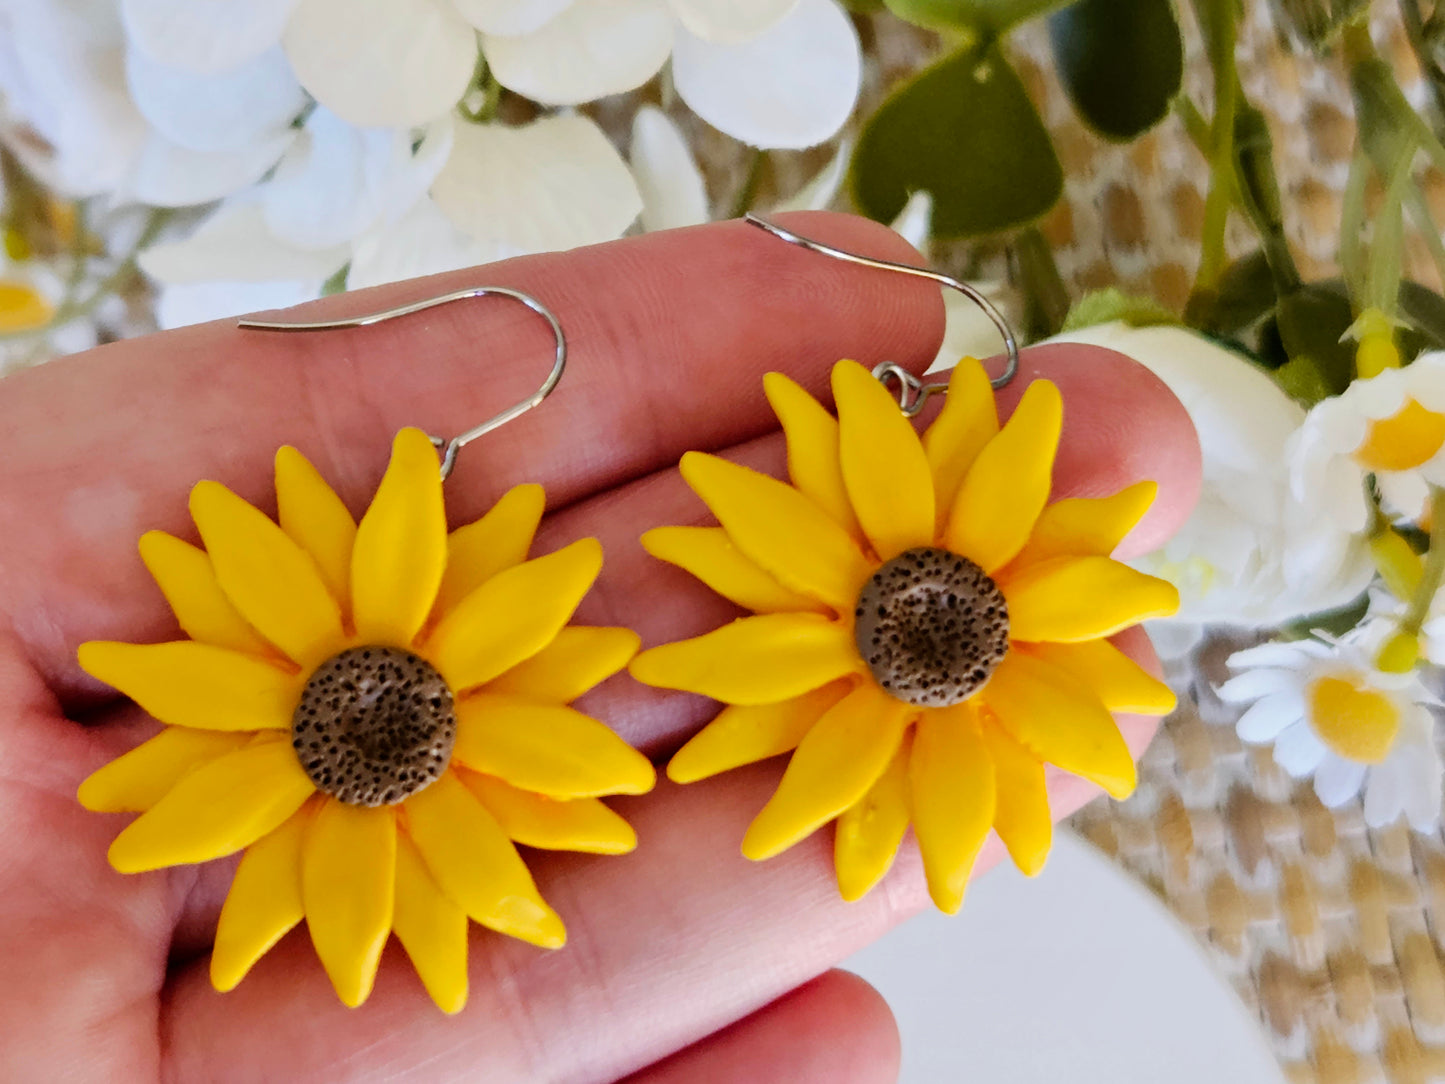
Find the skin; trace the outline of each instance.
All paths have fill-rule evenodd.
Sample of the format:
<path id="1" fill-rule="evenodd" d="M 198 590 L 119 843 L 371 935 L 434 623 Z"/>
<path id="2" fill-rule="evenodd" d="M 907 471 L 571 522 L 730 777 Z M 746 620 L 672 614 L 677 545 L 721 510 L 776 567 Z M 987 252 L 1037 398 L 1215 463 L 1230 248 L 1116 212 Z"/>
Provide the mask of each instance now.
<path id="1" fill-rule="evenodd" d="M 0 960 L 0 1075 L 19 1080 L 613 1080 L 894 1080 L 898 1038 L 885 1006 L 860 981 L 827 969 L 928 903 L 911 840 L 884 882 L 861 902 L 846 905 L 836 892 L 827 830 L 763 865 L 742 860 L 737 844 L 782 774 L 779 760 L 614 804 L 637 827 L 642 846 L 625 858 L 529 853 L 541 889 L 568 923 L 568 946 L 551 953 L 471 927 L 469 1006 L 456 1018 L 436 1011 L 394 941 L 386 950 L 370 1002 L 354 1011 L 338 1003 L 303 931 L 290 933 L 230 995 L 210 989 L 206 956 L 235 859 L 130 877 L 112 871 L 104 851 L 128 818 L 86 813 L 73 798 L 83 776 L 155 732 L 156 724 L 77 669 L 74 648 L 85 639 L 163 640 L 179 634 L 135 550 L 140 533 L 158 527 L 195 541 L 184 498 L 195 480 L 213 477 L 272 512 L 272 458 L 278 444 L 296 443 L 358 514 L 370 499 L 399 426 L 454 434 L 531 392 L 547 368 L 551 336 L 535 316 L 504 300 L 465 302 L 383 326 L 313 335 L 266 334 L 217 323 L 107 346 L 7 379 L 0 405 Z M 838 264 L 734 222 L 637 238 L 325 299 L 296 311 L 299 319 L 358 313 L 486 281 L 531 291 L 559 313 L 572 348 L 567 377 L 546 405 L 465 450 L 446 489 L 453 526 L 472 520 L 515 482 L 543 482 L 549 505 L 534 555 L 590 534 L 603 540 L 607 565 L 576 620 L 637 628 L 647 646 L 712 629 L 735 612 L 692 578 L 645 555 L 636 538 L 653 525 L 708 521 L 674 468 L 682 451 L 705 448 L 777 472 L 784 452 L 759 380 L 778 368 L 826 398 L 828 368 L 839 356 L 922 368 L 935 355 L 944 317 L 937 291 L 923 283 Z M 1120 355 L 1081 345 L 1028 350 L 1020 377 L 999 396 L 1005 415 L 1033 375 L 1058 381 L 1066 408 L 1055 495 L 1103 495 L 1144 477 L 1161 481 L 1161 498 L 1124 547 L 1142 553 L 1180 525 L 1198 493 L 1199 450 L 1186 413 L 1154 377 Z M 717 710 L 701 698 L 646 689 L 622 674 L 580 702 L 660 761 Z M 895 234 L 857 219 L 813 213 L 786 217 L 799 232 L 887 259 L 920 261 Z M 1092 787 L 1062 775 L 1051 781 L 1056 814 L 1063 817 L 1094 796 Z M 1155 721 L 1125 716 L 1120 723 L 1136 752 L 1149 741 Z M 1142 632 L 1118 642 L 1153 666 Z M 995 840 L 979 868 L 1001 857 Z"/>

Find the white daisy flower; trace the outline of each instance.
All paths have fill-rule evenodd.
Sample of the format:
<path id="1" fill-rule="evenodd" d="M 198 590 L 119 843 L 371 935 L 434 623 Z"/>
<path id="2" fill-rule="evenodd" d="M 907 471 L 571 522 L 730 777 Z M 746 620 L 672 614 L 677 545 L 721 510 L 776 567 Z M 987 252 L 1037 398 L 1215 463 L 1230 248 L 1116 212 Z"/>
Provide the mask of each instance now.
<path id="1" fill-rule="evenodd" d="M 1228 666 L 1238 673 L 1217 690 L 1221 698 L 1232 703 L 1252 703 L 1236 723 L 1240 740 L 1253 744 L 1273 744 L 1274 760 L 1295 779 L 1313 777 L 1316 794 L 1330 808 L 1340 807 L 1364 791 L 1364 819 L 1371 828 L 1394 823 L 1403 814 L 1417 831 L 1433 831 L 1439 820 L 1442 795 L 1442 765 L 1435 739 L 1435 720 L 1429 706 L 1439 703 L 1422 685 L 1417 672 L 1390 675 L 1377 669 L 1366 646 L 1394 628 L 1386 622 L 1372 622 L 1339 641 L 1308 640 L 1269 643 L 1233 654 Z"/>

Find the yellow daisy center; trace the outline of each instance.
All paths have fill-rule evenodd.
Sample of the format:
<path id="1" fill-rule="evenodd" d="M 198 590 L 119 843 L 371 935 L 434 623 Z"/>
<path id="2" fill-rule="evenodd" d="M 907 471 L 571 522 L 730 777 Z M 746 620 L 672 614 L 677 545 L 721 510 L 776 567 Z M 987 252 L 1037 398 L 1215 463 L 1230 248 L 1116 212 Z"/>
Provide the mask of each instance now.
<path id="1" fill-rule="evenodd" d="M 344 651 L 320 665 L 306 684 L 292 721 L 292 745 L 305 771 L 318 789 L 349 805 L 375 807 L 395 804 L 435 783 L 449 764 L 457 730 L 452 692 L 438 671 L 421 657 L 397 648 L 363 646 Z"/>
<path id="2" fill-rule="evenodd" d="M 1354 452 L 1356 460 L 1372 471 L 1397 471 L 1417 468 L 1435 456 L 1445 442 L 1445 415 L 1428 410 L 1411 398 L 1400 411 L 1389 417 L 1372 422 L 1364 440 Z"/>
<path id="3" fill-rule="evenodd" d="M 28 331 L 44 326 L 54 315 L 54 307 L 34 288 L 24 283 L 13 280 L 0 279 L 0 333 Z"/>
<path id="4" fill-rule="evenodd" d="M 1400 714 L 1394 702 L 1382 692 L 1358 687 L 1350 681 L 1339 677 L 1325 677 L 1312 682 L 1306 692 L 1312 729 L 1330 749 L 1346 759 L 1361 763 L 1378 763 L 1388 754 L 1399 728 Z"/>
<path id="5" fill-rule="evenodd" d="M 896 699 L 921 707 L 944 707 L 964 701 L 985 684 L 1007 652 L 1009 623 L 1006 600 L 995 582 L 976 563 L 947 550 L 923 547 L 912 549 L 883 564 L 864 586 L 856 610 L 855 636 L 857 647 L 879 685 Z"/>

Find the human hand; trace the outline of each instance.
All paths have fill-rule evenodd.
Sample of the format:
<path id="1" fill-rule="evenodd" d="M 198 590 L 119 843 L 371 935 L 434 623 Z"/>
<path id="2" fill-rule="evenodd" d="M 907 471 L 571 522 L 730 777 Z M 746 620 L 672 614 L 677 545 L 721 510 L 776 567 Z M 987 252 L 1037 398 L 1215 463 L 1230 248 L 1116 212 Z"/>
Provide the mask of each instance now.
<path id="1" fill-rule="evenodd" d="M 214 477 L 262 508 L 272 508 L 272 454 L 284 442 L 300 447 L 356 513 L 369 501 L 399 427 L 453 434 L 531 392 L 547 368 L 551 338 L 536 317 L 510 305 L 478 300 L 381 326 L 309 336 L 273 335 L 216 323 L 106 347 L 6 379 L 0 403 L 0 827 L 0 1077 L 19 1080 L 607 1080 L 641 1069 L 641 1080 L 891 1080 L 897 1043 L 885 1007 L 858 982 L 825 969 L 926 904 L 916 851 L 907 844 L 886 881 L 858 904 L 838 898 L 827 832 L 762 865 L 742 860 L 737 845 L 781 773 L 775 762 L 613 803 L 637 828 L 641 846 L 625 858 L 543 853 L 530 858 L 542 893 L 568 923 L 568 946 L 552 953 L 472 927 L 469 1006 L 454 1018 L 437 1012 L 396 945 L 386 949 L 371 1000 L 355 1011 L 341 1006 L 303 933 L 292 932 L 228 995 L 210 988 L 205 958 L 235 860 L 125 877 L 108 866 L 104 852 L 125 820 L 84 812 L 74 798 L 80 779 L 156 731 L 156 723 L 79 672 L 74 649 L 84 639 L 151 641 L 176 636 L 174 621 L 136 554 L 136 538 L 152 527 L 191 537 L 185 495 L 196 479 Z M 365 311 L 485 282 L 534 293 L 561 316 L 572 351 L 567 376 L 547 404 L 466 449 L 446 490 L 453 524 L 471 521 L 515 482 L 543 482 L 550 506 L 534 554 L 595 535 L 608 559 L 578 621 L 635 628 L 648 646 L 713 629 L 735 612 L 687 574 L 646 556 L 636 539 L 653 525 L 700 522 L 705 514 L 674 468 L 685 449 L 717 450 L 763 470 L 782 468 L 782 441 L 761 390 L 761 374 L 777 368 L 818 394 L 838 357 L 897 361 L 918 372 L 932 357 L 942 332 L 942 307 L 932 287 L 819 259 L 732 222 L 515 261 L 314 303 L 301 319 Z M 1105 494 L 1145 477 L 1161 482 L 1160 500 L 1125 545 L 1130 553 L 1154 547 L 1182 522 L 1198 489 L 1198 450 L 1186 414 L 1154 377 L 1120 356 L 1077 345 L 1027 350 L 1019 377 L 998 398 L 1007 414 L 1032 376 L 1046 375 L 1062 389 L 1066 411 L 1054 496 Z M 707 701 L 644 688 L 622 675 L 590 694 L 582 705 L 652 756 L 663 757 L 710 716 Z M 799 215 L 800 231 L 888 259 L 917 260 L 894 234 L 854 219 Z M 1062 818 L 1095 794 L 1082 780 L 1051 776 L 1053 811 Z M 1123 716 L 1120 727 L 1137 753 L 1155 721 Z M 1141 661 L 1153 658 L 1137 630 L 1118 641 Z"/>

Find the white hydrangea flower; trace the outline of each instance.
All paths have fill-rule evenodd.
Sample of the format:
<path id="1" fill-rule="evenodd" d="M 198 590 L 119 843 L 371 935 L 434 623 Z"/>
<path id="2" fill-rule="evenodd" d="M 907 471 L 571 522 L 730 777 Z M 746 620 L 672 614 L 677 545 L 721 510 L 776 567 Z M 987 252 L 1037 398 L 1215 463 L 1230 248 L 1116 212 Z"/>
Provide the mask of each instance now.
<path id="1" fill-rule="evenodd" d="M 1435 738 L 1435 719 L 1429 707 L 1439 705 L 1422 684 L 1417 673 L 1391 674 L 1377 670 L 1366 647 L 1394 626 L 1371 623 L 1337 643 L 1314 639 L 1266 644 L 1233 654 L 1228 666 L 1238 673 L 1217 690 L 1222 700 L 1251 704 L 1236 724 L 1242 742 L 1273 745 L 1274 760 L 1295 779 L 1313 777 L 1315 791 L 1324 805 L 1336 809 L 1364 791 L 1364 819 L 1371 828 L 1391 824 L 1403 814 L 1416 830 L 1432 831 L 1439 822 L 1442 793 L 1442 765 Z"/>

